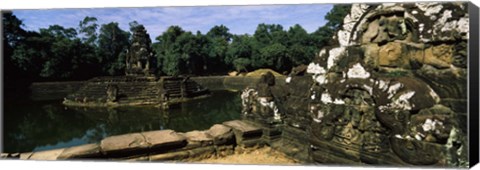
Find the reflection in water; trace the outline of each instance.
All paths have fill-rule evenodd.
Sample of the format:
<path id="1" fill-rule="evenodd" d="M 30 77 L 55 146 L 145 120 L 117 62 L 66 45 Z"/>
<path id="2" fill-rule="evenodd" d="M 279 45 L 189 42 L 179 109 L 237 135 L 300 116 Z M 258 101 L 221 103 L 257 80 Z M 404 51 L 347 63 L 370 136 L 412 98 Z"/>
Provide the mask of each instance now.
<path id="1" fill-rule="evenodd" d="M 4 116 L 4 133 L 3 144 L 4 152 L 28 152 L 73 146 L 82 144 L 98 142 L 102 139 L 107 136 L 136 132 L 166 129 L 171 129 L 182 132 L 207 129 L 216 123 L 220 123 L 225 121 L 239 118 L 241 109 L 241 101 L 238 93 L 223 91 L 214 91 L 211 97 L 192 101 L 180 104 L 176 107 L 167 111 L 154 107 L 131 107 L 109 108 L 68 108 L 62 105 L 60 101 L 38 102 L 26 101 L 14 102 L 5 101 Z"/>

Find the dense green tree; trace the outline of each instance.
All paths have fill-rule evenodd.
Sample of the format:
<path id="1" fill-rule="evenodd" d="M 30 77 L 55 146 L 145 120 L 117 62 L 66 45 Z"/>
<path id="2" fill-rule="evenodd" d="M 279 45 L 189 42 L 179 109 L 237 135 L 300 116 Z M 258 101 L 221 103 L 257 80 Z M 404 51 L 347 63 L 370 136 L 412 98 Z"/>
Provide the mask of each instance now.
<path id="1" fill-rule="evenodd" d="M 288 49 L 287 54 L 289 61 L 290 66 L 285 66 L 288 68 L 294 66 L 296 66 L 302 64 L 306 64 L 311 61 L 315 54 L 318 49 L 315 46 L 315 44 L 313 40 L 307 32 L 307 31 L 297 24 L 293 25 L 288 31 Z"/>
<path id="2" fill-rule="evenodd" d="M 247 58 L 238 58 L 233 61 L 233 65 L 236 71 L 238 72 L 243 71 L 248 72 L 248 68 L 251 67 L 251 60 Z"/>
<path id="3" fill-rule="evenodd" d="M 98 40 L 98 50 L 97 55 L 99 64 L 102 66 L 102 70 L 103 74 L 110 75 L 122 75 L 124 72 L 126 55 L 126 51 L 129 45 L 129 41 L 130 33 L 123 30 L 119 28 L 118 23 L 112 22 L 107 24 L 103 24 L 100 29 L 100 32 Z"/>
<path id="4" fill-rule="evenodd" d="M 292 26 L 286 31 L 281 25 L 260 23 L 257 27 L 253 35 L 233 35 L 225 25 L 217 25 L 213 27 L 205 34 L 188 32 L 177 26 L 171 26 L 163 33 L 156 37 L 157 42 L 151 44 L 156 58 L 149 64 L 158 70 L 157 75 L 179 75 L 183 74 L 202 75 L 224 74 L 230 70 L 245 71 L 261 68 L 270 68 L 280 72 L 289 71 L 292 67 L 310 62 L 321 47 L 325 46 L 334 45 L 330 40 L 334 33 L 342 26 L 343 20 L 350 10 L 350 5 L 335 5 L 325 17 L 328 22 L 314 32 L 310 34 L 298 24 Z M 102 75 L 124 75 L 126 53 L 134 38 L 130 33 L 119 28 L 118 23 L 113 22 L 99 26 L 95 17 L 86 17 L 80 21 L 77 30 L 56 25 L 52 25 L 39 31 L 25 31 L 22 27 L 23 23 L 11 13 L 5 12 L 1 17 L 4 24 L 3 32 L 5 80 L 20 82 L 24 79 L 30 81 L 65 80 L 81 80 Z M 144 26 L 134 21 L 129 24 L 131 33 Z M 148 35 L 145 39 L 149 47 L 151 42 Z"/>
<path id="5" fill-rule="evenodd" d="M 179 75 L 181 72 L 180 68 L 183 61 L 180 61 L 183 59 L 179 56 L 182 47 L 177 43 L 178 36 L 179 37 L 186 32 L 181 27 L 177 26 L 170 26 L 164 33 L 156 38 L 157 42 L 154 46 L 154 50 L 156 51 L 158 64 L 158 68 L 161 68 L 162 72 L 168 75 Z"/>
<path id="6" fill-rule="evenodd" d="M 350 12 L 351 6 L 352 5 L 342 4 L 338 4 L 333 7 L 331 11 L 328 12 L 324 18 L 329 21 L 324 25 L 326 26 L 319 27 L 313 34 L 312 32 L 313 41 L 319 48 L 324 46 L 333 45 L 333 42 L 330 41 L 335 32 L 339 30 L 343 24 L 343 20 L 348 13 Z"/>
<path id="7" fill-rule="evenodd" d="M 227 50 L 226 56 L 225 59 L 225 63 L 229 66 L 231 66 L 236 59 L 243 58 L 248 59 L 252 56 L 253 48 L 254 50 L 254 45 L 253 38 L 246 34 L 242 35 L 234 35 L 232 41 Z M 247 60 L 242 60 L 245 61 Z"/>
<path id="8" fill-rule="evenodd" d="M 204 67 L 208 72 L 213 73 L 218 72 L 222 72 L 226 70 L 224 63 L 225 63 L 225 58 L 229 44 L 230 40 L 231 42 L 232 35 L 227 27 L 223 25 L 218 26 L 218 24 L 211 29 L 209 31 L 206 35 L 208 39 L 209 42 L 208 47 L 208 59 Z"/>
<path id="9" fill-rule="evenodd" d="M 22 28 L 23 22 L 10 12 L 2 12 L 2 31 L 3 35 L 2 40 L 3 49 L 2 66 L 3 64 L 4 87 L 5 97 L 11 98 L 21 96 L 22 92 L 27 88 L 29 84 L 33 79 L 32 75 L 25 71 L 19 68 L 17 62 L 12 57 L 15 48 L 17 48 L 25 39 L 28 35 L 27 31 Z"/>
<path id="10" fill-rule="evenodd" d="M 82 41 L 89 45 L 94 46 L 98 36 L 97 34 L 98 24 L 96 23 L 98 18 L 86 16 L 83 20 L 79 22 L 79 26 L 78 31 L 83 37 L 82 36 Z"/>
<path id="11" fill-rule="evenodd" d="M 258 43 L 259 44 L 256 44 L 261 46 L 260 48 L 276 43 L 280 43 L 284 45 L 287 41 L 287 34 L 281 25 L 277 24 L 266 24 L 262 23 L 257 26 L 257 27 L 253 36 Z"/>
<path id="12" fill-rule="evenodd" d="M 325 19 L 328 20 L 326 26 L 332 28 L 330 29 L 336 30 L 338 29 L 342 26 L 345 16 L 350 12 L 351 6 L 350 4 L 336 4 L 332 9 L 332 10 L 328 12 L 325 16 Z"/>

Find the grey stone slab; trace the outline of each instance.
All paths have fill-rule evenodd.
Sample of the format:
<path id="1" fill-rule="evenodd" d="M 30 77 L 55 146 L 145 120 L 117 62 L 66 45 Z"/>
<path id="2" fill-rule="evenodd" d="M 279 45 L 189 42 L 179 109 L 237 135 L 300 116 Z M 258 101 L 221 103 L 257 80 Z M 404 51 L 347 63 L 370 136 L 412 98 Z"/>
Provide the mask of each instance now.
<path id="1" fill-rule="evenodd" d="M 138 133 L 130 133 L 132 134 L 127 134 L 115 136 L 108 137 L 102 140 L 100 144 L 101 148 L 102 151 L 107 154 L 112 154 L 121 152 L 123 153 L 145 149 L 146 149 L 150 146 L 149 145 L 146 141 L 144 136 L 142 134 Z"/>
<path id="2" fill-rule="evenodd" d="M 24 160 L 28 160 L 33 154 L 33 152 L 28 152 L 26 153 L 20 153 L 19 159 Z"/>
<path id="3" fill-rule="evenodd" d="M 87 144 L 83 145 L 66 148 L 58 157 L 58 159 L 63 159 L 82 158 L 91 158 L 96 157 L 101 155 L 101 149 L 99 144 Z"/>
<path id="4" fill-rule="evenodd" d="M 190 153 L 187 151 L 181 151 L 177 152 L 173 152 L 160 154 L 152 155 L 149 156 L 150 161 L 160 161 L 175 160 L 184 159 L 189 157 Z"/>
<path id="5" fill-rule="evenodd" d="M 235 141 L 234 138 L 234 134 L 232 128 L 226 126 L 221 124 L 215 124 L 207 131 L 205 132 L 208 133 L 214 140 L 214 144 L 216 145 L 231 144 Z"/>
<path id="6" fill-rule="evenodd" d="M 159 131 L 142 132 L 141 134 L 143 135 L 150 146 L 150 148 L 156 149 L 160 148 L 171 149 L 180 148 L 186 145 L 187 144 L 186 137 L 181 135 L 178 133 L 172 130 L 157 130 Z"/>
<path id="7" fill-rule="evenodd" d="M 234 129 L 234 131 L 239 132 L 242 136 L 243 137 L 250 136 L 254 136 L 259 134 L 260 137 L 262 133 L 262 131 L 261 127 L 258 126 L 248 122 L 239 120 L 232 120 L 234 121 L 229 121 L 222 123 L 225 125 Z"/>
<path id="8" fill-rule="evenodd" d="M 0 153 L 0 158 L 4 159 L 9 157 L 9 154 L 7 153 Z"/>
<path id="9" fill-rule="evenodd" d="M 64 151 L 64 148 L 60 148 L 62 149 L 47 150 L 47 151 L 34 152 L 28 159 L 33 160 L 57 160 L 58 156 Z"/>
<path id="10" fill-rule="evenodd" d="M 200 131 L 194 130 L 196 131 L 191 131 L 184 134 L 184 135 L 189 143 L 189 145 L 191 144 L 195 144 L 201 146 L 208 146 L 213 145 L 214 139 L 205 131 Z"/>

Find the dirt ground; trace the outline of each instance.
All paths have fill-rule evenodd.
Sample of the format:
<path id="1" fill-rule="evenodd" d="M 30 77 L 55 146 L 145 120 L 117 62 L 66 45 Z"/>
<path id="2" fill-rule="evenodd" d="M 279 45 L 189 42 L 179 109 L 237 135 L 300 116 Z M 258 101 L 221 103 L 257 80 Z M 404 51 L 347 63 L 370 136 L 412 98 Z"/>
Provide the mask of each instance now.
<path id="1" fill-rule="evenodd" d="M 240 152 L 236 151 L 233 155 L 229 155 L 224 157 L 213 157 L 205 159 L 198 161 L 194 161 L 191 163 L 198 163 L 219 164 L 254 164 L 258 165 L 263 164 L 263 165 L 267 164 L 272 165 L 300 165 L 299 161 L 292 159 L 288 157 L 284 154 L 278 151 L 274 150 L 269 147 L 261 147 L 263 148 L 252 149 Z"/>

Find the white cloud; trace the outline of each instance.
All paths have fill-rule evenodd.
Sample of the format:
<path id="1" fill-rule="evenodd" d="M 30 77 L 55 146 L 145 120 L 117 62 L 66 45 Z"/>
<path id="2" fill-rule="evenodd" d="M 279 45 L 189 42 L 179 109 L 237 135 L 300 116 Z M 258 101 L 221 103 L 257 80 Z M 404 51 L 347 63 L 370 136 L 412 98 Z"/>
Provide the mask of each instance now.
<path id="1" fill-rule="evenodd" d="M 99 25 L 111 22 L 118 22 L 120 27 L 125 30 L 129 30 L 128 23 L 135 20 L 144 25 L 151 36 L 152 40 L 163 32 L 171 25 L 178 25 L 187 31 L 195 32 L 199 30 L 204 34 L 215 25 L 223 24 L 229 28 L 231 33 L 238 34 L 252 34 L 259 23 L 275 24 L 279 24 L 283 26 L 285 30 L 297 23 L 303 27 L 309 32 L 313 32 L 319 27 L 325 25 L 324 16 L 332 7 L 332 5 L 319 4 L 315 5 L 305 4 L 307 5 L 269 5 L 247 6 L 210 6 L 188 7 L 159 7 L 137 8 L 97 8 L 75 9 L 32 10 L 15 10 L 14 14 L 21 19 L 23 19 L 27 29 L 34 30 L 56 24 L 66 27 L 77 27 L 79 22 L 86 16 L 92 16 L 97 18 Z"/>

